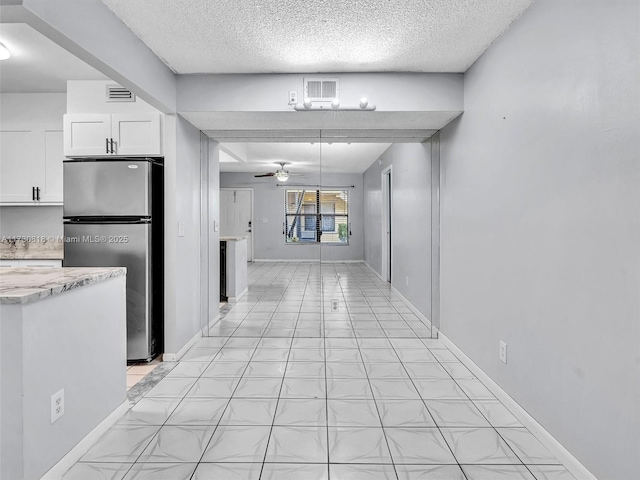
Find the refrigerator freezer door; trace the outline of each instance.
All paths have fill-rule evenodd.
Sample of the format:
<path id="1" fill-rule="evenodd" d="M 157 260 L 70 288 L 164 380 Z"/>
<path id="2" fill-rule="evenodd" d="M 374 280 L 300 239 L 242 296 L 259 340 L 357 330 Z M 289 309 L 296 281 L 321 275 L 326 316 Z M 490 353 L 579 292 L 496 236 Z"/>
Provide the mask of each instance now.
<path id="1" fill-rule="evenodd" d="M 64 217 L 87 216 L 151 216 L 151 199 L 150 179 L 151 165 L 148 161 L 138 160 L 121 159 L 101 161 L 64 161 Z"/>
<path id="2" fill-rule="evenodd" d="M 147 360 L 153 352 L 151 325 L 152 307 L 152 279 L 150 275 L 151 251 L 151 223 L 144 224 L 64 224 L 65 241 L 65 252 L 63 266 L 127 266 L 126 290 L 127 304 L 127 360 Z"/>

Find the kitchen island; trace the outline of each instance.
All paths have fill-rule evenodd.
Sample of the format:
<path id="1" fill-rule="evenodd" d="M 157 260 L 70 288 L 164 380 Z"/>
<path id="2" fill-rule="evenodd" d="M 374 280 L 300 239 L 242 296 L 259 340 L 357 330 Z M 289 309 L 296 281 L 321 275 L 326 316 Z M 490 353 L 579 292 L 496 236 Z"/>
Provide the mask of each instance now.
<path id="1" fill-rule="evenodd" d="M 126 400 L 126 268 L 2 268 L 0 272 L 0 478 L 15 479 L 39 479 L 83 438 Z M 54 399 L 63 397 L 62 405 L 55 403 Z M 61 410 L 64 414 L 55 420 L 57 410 Z"/>

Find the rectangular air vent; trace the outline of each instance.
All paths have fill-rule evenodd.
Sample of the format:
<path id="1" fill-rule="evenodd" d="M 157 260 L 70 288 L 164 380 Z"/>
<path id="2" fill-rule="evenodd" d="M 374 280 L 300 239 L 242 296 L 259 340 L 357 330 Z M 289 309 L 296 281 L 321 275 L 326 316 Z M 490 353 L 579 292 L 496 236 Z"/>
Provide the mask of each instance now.
<path id="1" fill-rule="evenodd" d="M 106 102 L 135 102 L 136 98 L 134 94 L 129 90 L 125 88 L 115 84 L 111 85 L 106 85 Z"/>
<path id="2" fill-rule="evenodd" d="M 314 102 L 330 102 L 335 98 L 339 98 L 339 79 L 336 77 L 309 77 L 304 79 L 304 97 L 310 99 Z"/>

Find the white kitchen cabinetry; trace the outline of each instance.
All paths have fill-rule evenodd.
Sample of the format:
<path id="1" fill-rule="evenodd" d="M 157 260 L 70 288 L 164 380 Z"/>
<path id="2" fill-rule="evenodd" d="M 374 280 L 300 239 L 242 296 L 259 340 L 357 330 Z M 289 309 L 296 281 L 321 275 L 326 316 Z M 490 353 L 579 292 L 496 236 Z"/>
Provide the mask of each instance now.
<path id="1" fill-rule="evenodd" d="M 63 200 L 62 162 L 64 158 L 63 149 L 63 132 L 60 127 L 38 126 L 3 126 L 0 130 L 0 204 L 7 205 L 28 205 L 61 204 Z"/>
<path id="2" fill-rule="evenodd" d="M 117 155 L 122 156 L 154 156 L 161 155 L 161 134 L 160 115 L 152 113 L 136 113 L 134 114 L 65 114 L 64 119 L 64 154 L 68 157 L 105 157 Z"/>

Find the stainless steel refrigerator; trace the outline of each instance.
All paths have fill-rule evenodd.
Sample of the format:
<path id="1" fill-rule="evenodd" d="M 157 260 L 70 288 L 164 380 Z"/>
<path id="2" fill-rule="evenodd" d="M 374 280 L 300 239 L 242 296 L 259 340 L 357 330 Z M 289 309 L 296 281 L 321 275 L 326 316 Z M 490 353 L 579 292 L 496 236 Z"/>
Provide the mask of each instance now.
<path id="1" fill-rule="evenodd" d="M 163 350 L 163 173 L 162 158 L 112 158 L 106 159 L 70 159 L 64 161 L 64 220 L 65 248 L 63 266 L 127 266 L 126 294 L 127 316 L 127 358 L 129 362 L 151 359 Z"/>

